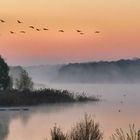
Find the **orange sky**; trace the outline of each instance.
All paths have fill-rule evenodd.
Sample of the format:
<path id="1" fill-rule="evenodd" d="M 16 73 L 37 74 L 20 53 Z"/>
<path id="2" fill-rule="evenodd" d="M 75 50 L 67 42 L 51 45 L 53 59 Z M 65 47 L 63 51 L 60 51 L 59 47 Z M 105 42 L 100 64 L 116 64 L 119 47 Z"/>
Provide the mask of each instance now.
<path id="1" fill-rule="evenodd" d="M 11 65 L 24 65 L 41 64 L 56 63 L 79 62 L 83 61 L 106 60 L 118 59 L 123 58 L 127 58 L 140 57 L 140 7 L 140 0 L 28 0 L 0 0 L 0 19 L 4 19 L 7 23 L 0 23 L 0 53 L 7 61 Z M 41 28 L 45 27 L 49 28 L 49 31 L 44 31 L 38 32 L 28 28 L 29 25 L 33 25 L 38 28 Z M 81 29 L 85 34 L 83 36 L 79 34 L 74 30 Z M 25 30 L 27 34 L 20 34 L 19 31 L 21 30 Z M 25 23 L 19 24 L 15 21 L 18 19 Z M 66 31 L 63 33 L 59 33 L 58 31 L 60 28 Z M 16 32 L 16 34 L 12 35 L 8 32 L 11 30 Z M 101 30 L 100 34 L 93 33 L 97 30 Z"/>

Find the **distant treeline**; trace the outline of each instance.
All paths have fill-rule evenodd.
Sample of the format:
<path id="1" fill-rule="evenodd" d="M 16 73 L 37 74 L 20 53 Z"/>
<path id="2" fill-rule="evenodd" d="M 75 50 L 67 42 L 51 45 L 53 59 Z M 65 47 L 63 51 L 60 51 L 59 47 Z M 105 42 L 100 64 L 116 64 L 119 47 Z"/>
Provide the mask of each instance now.
<path id="1" fill-rule="evenodd" d="M 39 83 L 46 84 L 46 82 L 69 83 L 139 83 L 140 81 L 140 59 L 131 59 L 133 60 L 129 60 L 109 61 L 90 62 L 82 63 L 74 63 L 63 65 L 58 65 L 48 66 L 50 65 L 24 67 L 24 69 L 28 72 L 30 77 L 32 77 L 32 78 L 35 83 Z M 21 67 L 11 67 L 10 70 L 10 74 L 13 78 L 14 79 L 18 78 L 21 72 Z"/>
<path id="2" fill-rule="evenodd" d="M 53 103 L 63 103 L 80 102 L 97 101 L 99 101 L 99 98 L 97 97 L 89 97 L 85 95 L 74 95 L 74 93 L 72 93 L 66 90 L 62 90 L 48 89 L 41 89 L 43 90 L 28 91 L 30 90 L 18 91 L 19 90 L 0 91 L 0 106 L 30 106 L 42 104 Z"/>
<path id="3" fill-rule="evenodd" d="M 134 59 L 132 60 L 128 60 L 110 61 L 111 62 L 105 61 L 96 62 L 80 63 L 76 63 L 64 65 L 60 68 L 58 74 L 57 81 L 62 82 L 72 82 L 91 83 L 107 83 L 105 82 L 113 83 L 111 82 L 116 83 L 120 82 L 123 83 L 135 83 L 140 82 L 140 59 Z"/>

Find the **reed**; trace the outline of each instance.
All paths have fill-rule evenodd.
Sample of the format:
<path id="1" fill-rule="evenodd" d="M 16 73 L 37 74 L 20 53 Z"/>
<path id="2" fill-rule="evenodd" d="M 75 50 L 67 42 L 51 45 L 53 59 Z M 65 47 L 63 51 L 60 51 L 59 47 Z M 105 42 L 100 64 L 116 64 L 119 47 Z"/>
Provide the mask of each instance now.
<path id="1" fill-rule="evenodd" d="M 129 132 L 124 132 L 124 129 L 123 131 L 120 127 L 120 129 L 116 129 L 116 132 L 109 138 L 112 140 L 140 140 L 140 130 L 137 131 L 135 128 L 135 127 L 134 123 L 133 125 L 129 125 Z"/>

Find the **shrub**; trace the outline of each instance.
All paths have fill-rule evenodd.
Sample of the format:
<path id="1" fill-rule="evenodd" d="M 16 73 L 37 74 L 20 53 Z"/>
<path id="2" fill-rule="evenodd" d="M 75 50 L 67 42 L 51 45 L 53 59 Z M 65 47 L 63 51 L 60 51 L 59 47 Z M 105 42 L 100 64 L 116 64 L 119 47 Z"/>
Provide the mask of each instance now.
<path id="1" fill-rule="evenodd" d="M 103 135 L 99 128 L 99 124 L 94 122 L 94 121 L 90 116 L 86 115 L 85 116 L 84 120 L 83 120 L 75 125 L 71 130 L 70 133 L 67 134 L 63 133 L 63 132 L 60 128 L 55 126 L 51 131 L 51 140 L 102 140 Z M 47 140 L 46 138 L 45 140 Z"/>
<path id="2" fill-rule="evenodd" d="M 99 128 L 99 124 L 94 122 L 94 121 L 90 116 L 86 115 L 85 116 L 84 120 L 76 124 L 72 129 L 70 135 L 70 140 L 102 140 L 102 137 L 103 135 Z"/>
<path id="3" fill-rule="evenodd" d="M 116 133 L 112 135 L 110 139 L 113 140 L 140 140 L 140 130 L 136 131 L 135 128 L 134 123 L 133 125 L 129 125 L 129 132 L 124 133 L 124 131 L 120 128 L 121 129 L 116 129 Z"/>
<path id="4" fill-rule="evenodd" d="M 67 135 L 62 132 L 60 128 L 55 125 L 53 129 L 51 131 L 51 140 L 68 140 Z"/>
<path id="5" fill-rule="evenodd" d="M 35 105 L 51 103 L 68 103 L 81 102 L 85 102 L 85 100 L 77 100 L 78 97 L 74 97 L 74 93 L 72 93 L 66 90 L 61 90 L 49 89 L 31 90 L 33 91 L 27 90 L 20 91 L 18 90 L 14 90 L 14 89 L 12 90 L 0 91 L 0 106 L 26 106 Z M 86 96 L 82 98 L 86 98 L 86 101 L 97 101 Z"/>

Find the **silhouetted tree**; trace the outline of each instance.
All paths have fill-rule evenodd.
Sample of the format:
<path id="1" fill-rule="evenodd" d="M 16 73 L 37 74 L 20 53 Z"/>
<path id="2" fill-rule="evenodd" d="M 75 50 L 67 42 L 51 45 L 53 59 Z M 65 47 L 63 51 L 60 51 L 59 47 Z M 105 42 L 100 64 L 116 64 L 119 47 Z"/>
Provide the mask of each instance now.
<path id="1" fill-rule="evenodd" d="M 10 76 L 9 89 L 12 90 L 13 88 L 14 82 L 13 84 L 14 81 L 12 76 Z"/>
<path id="2" fill-rule="evenodd" d="M 10 84 L 9 70 L 9 68 L 7 64 L 4 59 L 0 56 L 0 90 L 5 90 L 9 88 Z"/>
<path id="3" fill-rule="evenodd" d="M 27 72 L 24 70 L 23 69 L 20 75 L 19 79 L 16 79 L 16 89 L 21 90 L 19 91 L 28 90 L 33 90 L 33 84 L 32 80 L 29 76 Z"/>

